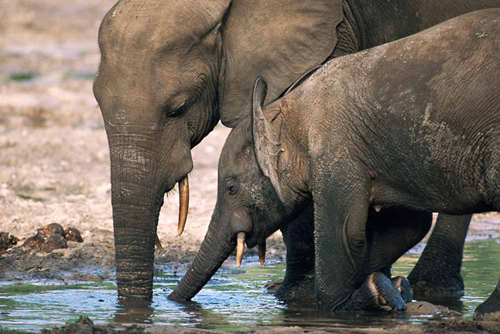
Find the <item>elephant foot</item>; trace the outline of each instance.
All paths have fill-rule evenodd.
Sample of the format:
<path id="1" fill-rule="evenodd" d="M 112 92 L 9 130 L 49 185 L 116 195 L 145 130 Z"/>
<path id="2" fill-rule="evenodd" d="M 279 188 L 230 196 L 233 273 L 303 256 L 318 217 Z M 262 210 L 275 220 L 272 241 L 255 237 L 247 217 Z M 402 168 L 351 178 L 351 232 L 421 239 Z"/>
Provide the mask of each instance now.
<path id="1" fill-rule="evenodd" d="M 488 299 L 480 305 L 477 308 L 474 313 L 473 319 L 475 320 L 500 321 L 500 279 L 495 289 Z"/>
<path id="2" fill-rule="evenodd" d="M 412 291 L 411 286 L 409 281 L 406 277 L 400 276 L 399 276 L 392 278 L 391 281 L 394 287 L 400 292 L 401 296 L 405 303 L 407 303 L 412 302 L 413 298 L 412 297 Z"/>
<path id="3" fill-rule="evenodd" d="M 456 298 L 464 295 L 464 285 L 462 277 L 460 274 L 462 262 L 464 243 L 468 228 L 473 215 L 465 215 L 459 216 L 439 214 L 434 228 L 426 246 L 417 263 L 412 271 L 408 276 L 415 297 L 451 297 Z"/>
<path id="4" fill-rule="evenodd" d="M 279 284 L 279 282 L 273 281 L 272 286 L 266 285 L 268 292 L 272 293 L 279 299 L 287 303 L 315 303 L 314 283 L 315 285 L 314 275 L 307 275 L 299 281 L 294 281 L 286 279 Z"/>
<path id="5" fill-rule="evenodd" d="M 406 310 L 406 306 L 401 294 L 390 279 L 385 275 L 379 272 L 370 274 L 361 287 L 354 292 L 345 306 L 341 310 L 352 311 L 402 311 Z M 405 286 L 403 282 L 401 286 Z"/>
<path id="6" fill-rule="evenodd" d="M 431 297 L 432 296 L 459 297 L 464 296 L 464 285 L 463 280 L 460 274 L 451 274 L 447 275 L 429 271 L 415 271 L 415 268 L 408 277 L 412 289 L 415 296 Z"/>

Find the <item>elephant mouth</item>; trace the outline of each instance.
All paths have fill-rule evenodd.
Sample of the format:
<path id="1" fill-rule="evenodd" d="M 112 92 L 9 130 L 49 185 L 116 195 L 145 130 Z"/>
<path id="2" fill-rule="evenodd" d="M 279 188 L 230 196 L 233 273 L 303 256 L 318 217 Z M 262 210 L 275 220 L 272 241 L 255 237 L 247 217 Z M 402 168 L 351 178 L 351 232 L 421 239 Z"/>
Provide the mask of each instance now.
<path id="1" fill-rule="evenodd" d="M 178 231 L 178 236 L 181 236 L 185 228 L 185 224 L 186 224 L 189 207 L 189 180 L 187 174 L 179 180 L 173 184 L 169 185 L 165 188 L 165 195 L 169 192 L 174 188 L 176 183 L 178 185 L 179 203 Z"/>
<path id="2" fill-rule="evenodd" d="M 177 182 L 179 190 L 179 207 L 178 230 L 178 236 L 181 236 L 185 228 L 188 213 L 189 205 L 189 185 L 188 176 L 186 175 Z M 160 239 L 157 232 L 155 239 L 155 245 L 160 251 L 164 250 Z M 167 186 L 164 193 L 166 194 L 174 188 L 175 184 Z"/>
<path id="3" fill-rule="evenodd" d="M 249 237 L 245 239 L 246 246 L 251 249 L 258 245 L 259 244 L 258 240 L 252 235 L 249 236 Z"/>
<path id="4" fill-rule="evenodd" d="M 266 240 L 259 242 L 251 233 L 250 238 L 247 239 L 247 232 L 238 232 L 236 237 L 237 241 L 236 250 L 236 263 L 239 268 L 241 265 L 245 248 L 245 243 L 248 248 L 252 248 L 258 245 L 259 260 L 261 264 L 265 264 L 266 246 Z"/>

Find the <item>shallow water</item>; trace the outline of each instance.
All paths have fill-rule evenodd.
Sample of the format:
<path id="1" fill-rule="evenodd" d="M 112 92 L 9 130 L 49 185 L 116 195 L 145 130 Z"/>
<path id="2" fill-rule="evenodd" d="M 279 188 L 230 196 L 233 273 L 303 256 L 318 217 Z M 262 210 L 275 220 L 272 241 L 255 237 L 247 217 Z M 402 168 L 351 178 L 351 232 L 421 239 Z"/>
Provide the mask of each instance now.
<path id="1" fill-rule="evenodd" d="M 159 273 L 155 273 L 154 302 L 148 307 L 118 305 L 114 281 L 105 281 L 98 283 L 66 282 L 43 280 L 34 280 L 28 283 L 0 282 L 0 327 L 7 329 L 38 330 L 64 324 L 67 320 L 73 320 L 82 315 L 89 315 L 96 324 L 104 324 L 112 322 L 123 324 L 138 323 L 153 323 L 157 325 L 173 325 L 226 330 L 243 330 L 250 327 L 267 326 L 309 326 L 352 327 L 381 326 L 396 322 L 417 323 L 433 320 L 428 316 L 383 315 L 357 314 L 335 315 L 322 313 L 307 305 L 301 307 L 286 305 L 263 291 L 263 285 L 270 280 L 282 277 L 284 273 L 284 263 L 277 263 L 260 266 L 256 257 L 245 257 L 246 264 L 241 269 L 236 269 L 232 266 L 223 267 L 202 291 L 195 297 L 191 303 L 181 304 L 167 300 L 167 296 L 182 277 L 175 275 L 171 266 L 160 266 Z M 462 313 L 464 317 L 471 318 L 474 310 L 493 290 L 500 276 L 500 240 L 488 240 L 467 243 L 464 256 L 463 274 L 466 288 L 465 296 L 459 299 L 428 300 L 446 306 Z M 418 259 L 419 254 L 407 254 L 397 262 L 393 269 L 393 275 L 407 275 Z"/>

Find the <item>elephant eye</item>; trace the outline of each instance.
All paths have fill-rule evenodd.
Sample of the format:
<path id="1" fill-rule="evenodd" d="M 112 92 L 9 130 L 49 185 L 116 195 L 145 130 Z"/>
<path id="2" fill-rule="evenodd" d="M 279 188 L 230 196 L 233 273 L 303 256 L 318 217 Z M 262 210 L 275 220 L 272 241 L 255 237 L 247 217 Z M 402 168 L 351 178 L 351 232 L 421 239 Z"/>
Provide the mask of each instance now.
<path id="1" fill-rule="evenodd" d="M 180 115 L 184 113 L 186 109 L 186 105 L 187 105 L 185 101 L 184 103 L 175 110 L 175 115 Z"/>
<path id="2" fill-rule="evenodd" d="M 174 109 L 167 113 L 167 117 L 173 117 L 178 116 L 184 113 L 185 112 L 187 103 L 185 101 L 184 103 L 175 109 Z"/>
<path id="3" fill-rule="evenodd" d="M 226 190 L 227 194 L 233 196 L 237 194 L 239 190 L 239 184 L 233 180 L 227 180 L 226 185 Z"/>

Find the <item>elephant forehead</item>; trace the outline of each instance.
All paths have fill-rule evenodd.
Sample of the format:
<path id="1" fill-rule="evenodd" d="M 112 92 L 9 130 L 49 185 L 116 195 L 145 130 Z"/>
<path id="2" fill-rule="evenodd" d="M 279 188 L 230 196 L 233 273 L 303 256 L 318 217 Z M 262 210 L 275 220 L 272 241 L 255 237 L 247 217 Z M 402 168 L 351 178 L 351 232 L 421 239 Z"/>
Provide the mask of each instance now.
<path id="1" fill-rule="evenodd" d="M 159 121 L 161 114 L 151 104 L 148 100 L 141 97 L 126 97 L 115 95 L 111 95 L 107 96 L 104 96 L 99 99 L 99 105 L 104 117 L 107 126 L 113 126 L 111 127 L 122 126 L 135 127 L 140 128 L 140 132 L 147 133 L 155 133 L 161 128 Z"/>
<path id="2" fill-rule="evenodd" d="M 161 49 L 168 47 L 172 49 L 178 48 L 180 43 L 197 40 L 212 28 L 218 12 L 223 9 L 224 4 L 213 4 L 205 6 L 190 7 L 186 5 L 185 1 L 179 0 L 164 1 L 160 0 L 130 0 L 128 1 L 120 1 L 116 6 L 112 8 L 103 21 L 100 32 L 101 47 L 105 45 L 111 45 L 109 49 L 118 51 L 132 48 L 138 51 Z M 212 8 L 218 6 L 222 8 Z"/>

